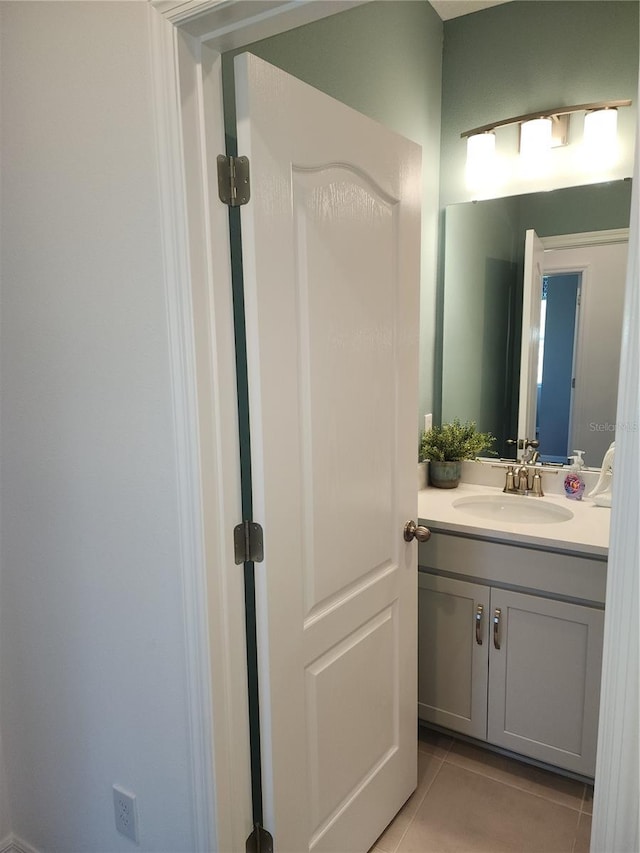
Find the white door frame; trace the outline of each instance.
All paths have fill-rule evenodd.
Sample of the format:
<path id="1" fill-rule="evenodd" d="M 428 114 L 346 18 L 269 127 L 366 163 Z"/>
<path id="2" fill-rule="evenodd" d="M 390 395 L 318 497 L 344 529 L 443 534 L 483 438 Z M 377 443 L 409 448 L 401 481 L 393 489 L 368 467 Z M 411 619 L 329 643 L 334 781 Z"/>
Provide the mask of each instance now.
<path id="1" fill-rule="evenodd" d="M 179 518 L 182 544 L 181 563 L 187 656 L 186 688 L 189 702 L 195 838 L 197 851 L 242 851 L 251 827 L 251 815 L 244 628 L 244 590 L 241 570 L 233 564 L 232 527 L 241 520 L 232 306 L 226 209 L 217 203 L 214 157 L 225 149 L 219 75 L 220 53 L 351 8 L 368 0 L 149 0 L 155 110 L 162 216 L 163 248 L 179 477 Z M 617 496 L 618 515 L 614 510 L 607 601 L 600 735 L 592 850 L 629 849 L 609 842 L 637 835 L 636 793 L 638 769 L 633 745 L 623 739 L 634 732 L 637 746 L 637 613 L 637 518 L 622 518 L 638 508 L 640 497 L 638 442 L 630 436 L 617 446 L 616 468 L 632 475 L 618 478 Z M 638 418 L 638 297 L 628 311 L 622 362 L 626 369 L 619 390 L 619 417 Z M 638 291 L 638 261 L 630 261 L 629 280 Z M 639 227 L 636 214 L 631 229 L 631 259 Z M 632 208 L 638 206 L 637 170 Z M 635 692 L 627 690 L 635 672 Z"/>

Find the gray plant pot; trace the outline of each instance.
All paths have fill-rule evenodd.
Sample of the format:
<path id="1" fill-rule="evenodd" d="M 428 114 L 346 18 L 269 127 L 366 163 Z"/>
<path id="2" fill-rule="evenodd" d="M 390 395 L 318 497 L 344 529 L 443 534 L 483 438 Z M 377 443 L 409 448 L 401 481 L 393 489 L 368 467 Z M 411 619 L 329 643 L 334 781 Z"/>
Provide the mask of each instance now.
<path id="1" fill-rule="evenodd" d="M 429 464 L 429 479 L 432 486 L 439 488 L 454 488 L 458 486 L 461 477 L 462 465 L 462 461 L 439 461 L 431 460 Z"/>

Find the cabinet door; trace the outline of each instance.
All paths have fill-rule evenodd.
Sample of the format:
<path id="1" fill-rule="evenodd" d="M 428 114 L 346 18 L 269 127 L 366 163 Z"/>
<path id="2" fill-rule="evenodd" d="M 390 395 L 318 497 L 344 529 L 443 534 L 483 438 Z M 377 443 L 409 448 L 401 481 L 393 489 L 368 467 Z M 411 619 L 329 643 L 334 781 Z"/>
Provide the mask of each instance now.
<path id="1" fill-rule="evenodd" d="M 489 587 L 420 572 L 418 576 L 419 625 L 418 634 L 418 712 L 419 718 L 477 738 L 486 739 L 489 624 Z"/>
<path id="2" fill-rule="evenodd" d="M 494 589 L 491 593 L 491 615 L 492 629 L 489 666 L 488 741 L 522 754 L 589 776 L 594 776 L 595 766 L 604 612 L 597 609 L 545 599 L 531 595 Z M 495 637 L 493 623 L 498 615 L 500 620 Z"/>

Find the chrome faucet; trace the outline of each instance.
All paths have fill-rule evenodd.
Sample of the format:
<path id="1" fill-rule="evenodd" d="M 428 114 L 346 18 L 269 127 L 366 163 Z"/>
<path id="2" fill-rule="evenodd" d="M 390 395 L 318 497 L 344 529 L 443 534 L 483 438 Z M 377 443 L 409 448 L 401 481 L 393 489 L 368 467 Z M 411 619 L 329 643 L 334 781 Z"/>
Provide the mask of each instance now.
<path id="1" fill-rule="evenodd" d="M 524 463 L 516 467 L 509 465 L 507 469 L 503 492 L 508 493 L 514 493 L 524 495 L 528 494 L 539 497 L 544 497 L 544 492 L 542 486 L 542 477 L 539 469 L 534 469 L 533 474 Z M 532 480 L 529 479 L 532 473 Z"/>

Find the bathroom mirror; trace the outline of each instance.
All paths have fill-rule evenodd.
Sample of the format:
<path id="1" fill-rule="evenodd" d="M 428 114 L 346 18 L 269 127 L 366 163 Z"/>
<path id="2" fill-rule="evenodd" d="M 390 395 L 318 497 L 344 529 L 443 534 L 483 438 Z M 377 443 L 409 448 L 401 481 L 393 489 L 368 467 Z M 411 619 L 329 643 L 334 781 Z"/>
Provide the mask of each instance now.
<path id="1" fill-rule="evenodd" d="M 533 228 L 540 237 L 628 228 L 632 181 L 626 180 L 454 205 L 446 209 L 444 234 L 441 416 L 444 423 L 456 417 L 477 422 L 479 429 L 492 432 L 497 438 L 495 449 L 499 456 L 513 459 L 516 449 L 506 441 L 516 437 L 518 419 L 525 231 Z M 620 337 L 607 343 L 619 351 Z M 590 466 L 599 465 L 602 458 L 587 460 Z"/>

